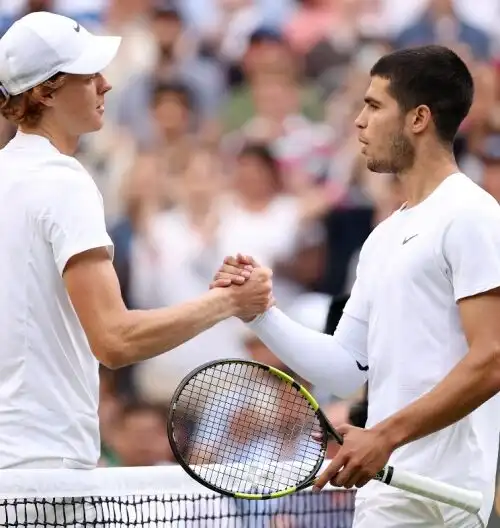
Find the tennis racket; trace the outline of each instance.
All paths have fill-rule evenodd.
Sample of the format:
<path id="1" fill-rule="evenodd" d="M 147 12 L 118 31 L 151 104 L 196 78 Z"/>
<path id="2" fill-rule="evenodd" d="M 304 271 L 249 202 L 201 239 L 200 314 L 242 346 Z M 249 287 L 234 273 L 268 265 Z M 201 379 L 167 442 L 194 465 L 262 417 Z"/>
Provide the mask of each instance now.
<path id="1" fill-rule="evenodd" d="M 253 361 L 235 360 L 221 360 L 207 363 L 197 368 L 185 377 L 175 391 L 170 406 L 167 430 L 170 443 L 177 461 L 190 476 L 206 487 L 221 494 L 242 499 L 268 499 L 281 497 L 312 486 L 325 458 L 327 443 L 331 437 L 342 446 L 343 438 L 330 423 L 309 391 L 287 374 L 273 367 Z M 460 488 L 388 466 L 374 478 L 382 483 L 475 513 L 479 511 L 482 501 L 482 493 Z"/>

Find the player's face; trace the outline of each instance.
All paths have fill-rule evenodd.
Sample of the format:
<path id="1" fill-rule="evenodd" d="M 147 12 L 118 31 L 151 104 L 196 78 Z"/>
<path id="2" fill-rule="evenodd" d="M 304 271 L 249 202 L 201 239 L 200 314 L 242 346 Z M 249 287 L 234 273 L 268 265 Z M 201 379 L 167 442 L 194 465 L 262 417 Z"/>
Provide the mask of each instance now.
<path id="1" fill-rule="evenodd" d="M 99 130 L 103 127 L 104 104 L 104 95 L 112 88 L 101 74 L 93 75 L 68 75 L 68 79 L 62 87 L 54 92 L 52 107 L 54 119 L 68 134 L 77 136 Z"/>
<path id="2" fill-rule="evenodd" d="M 378 77 L 373 77 L 365 96 L 365 104 L 355 123 L 359 131 L 358 138 L 362 146 L 362 153 L 366 158 L 367 166 L 370 171 L 381 173 L 400 173 L 408 169 L 414 164 L 415 150 L 409 135 L 405 130 L 405 116 L 401 111 L 396 100 L 388 92 L 389 81 Z"/>

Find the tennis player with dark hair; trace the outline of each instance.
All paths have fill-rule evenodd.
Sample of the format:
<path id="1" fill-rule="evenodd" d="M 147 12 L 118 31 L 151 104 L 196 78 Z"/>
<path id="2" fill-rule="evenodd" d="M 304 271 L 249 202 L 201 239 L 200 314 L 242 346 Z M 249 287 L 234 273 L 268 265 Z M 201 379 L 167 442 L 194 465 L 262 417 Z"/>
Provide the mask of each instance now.
<path id="1" fill-rule="evenodd" d="M 460 172 L 453 155 L 453 141 L 471 106 L 474 92 L 473 81 L 467 66 L 454 52 L 442 46 L 429 46 L 393 52 L 381 58 L 373 67 L 363 109 L 355 122 L 368 168 L 374 172 L 398 174 L 408 202 L 373 230 L 362 248 L 355 283 L 334 336 L 317 333 L 292 321 L 274 306 L 249 324 L 261 340 L 287 365 L 311 383 L 331 389 L 341 397 L 353 393 L 368 379 L 368 414 L 366 430 L 347 425 L 340 428 L 345 442 L 316 486 L 321 489 L 327 482 L 348 488 L 358 486 L 354 528 L 448 527 L 467 528 L 486 525 L 492 509 L 499 438 L 500 341 L 500 207 L 493 197 Z M 388 461 L 395 466 L 451 484 L 482 491 L 484 499 L 479 518 L 461 510 L 393 489 L 371 479 Z M 256 265 L 250 257 L 240 255 L 226 259 L 211 286 L 227 286 L 245 265 Z"/>
<path id="2" fill-rule="evenodd" d="M 252 274 L 244 286 L 212 291 L 183 305 L 148 311 L 127 310 L 122 299 L 116 274 L 112 263 L 113 245 L 106 231 L 102 199 L 92 178 L 74 157 L 80 135 L 97 131 L 102 127 L 105 95 L 111 88 L 102 73 L 117 53 L 120 37 L 95 37 L 74 20 L 51 13 L 37 12 L 26 16 L 13 24 L 0 41 L 0 112 L 19 127 L 16 136 L 0 153 L 1 178 L 0 183 L 0 337 L 0 468 L 21 467 L 51 467 L 94 468 L 99 459 L 98 382 L 99 361 L 112 369 L 150 358 L 173 348 L 230 316 L 249 317 L 263 311 L 269 302 L 271 293 L 270 275 L 265 269 Z"/>

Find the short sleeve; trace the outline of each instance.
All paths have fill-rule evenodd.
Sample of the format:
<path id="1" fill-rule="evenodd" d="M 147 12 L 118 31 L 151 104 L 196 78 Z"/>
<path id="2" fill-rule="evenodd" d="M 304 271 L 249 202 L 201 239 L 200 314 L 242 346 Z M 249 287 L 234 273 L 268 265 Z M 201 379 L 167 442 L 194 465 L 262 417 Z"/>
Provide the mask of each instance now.
<path id="1" fill-rule="evenodd" d="M 69 259 L 77 254 L 100 247 L 105 247 L 113 259 L 113 243 L 106 229 L 103 203 L 102 198 L 93 180 L 87 173 L 69 169 L 60 177 L 53 177 L 47 182 L 39 196 L 41 201 L 37 216 L 44 238 L 51 246 L 54 258 L 58 271 L 62 275 Z"/>
<path id="2" fill-rule="evenodd" d="M 447 273 L 451 279 L 455 301 L 500 287 L 500 207 L 488 204 L 482 209 L 470 210 L 460 213 L 453 219 L 445 233 L 443 241 L 443 252 L 447 267 Z"/>

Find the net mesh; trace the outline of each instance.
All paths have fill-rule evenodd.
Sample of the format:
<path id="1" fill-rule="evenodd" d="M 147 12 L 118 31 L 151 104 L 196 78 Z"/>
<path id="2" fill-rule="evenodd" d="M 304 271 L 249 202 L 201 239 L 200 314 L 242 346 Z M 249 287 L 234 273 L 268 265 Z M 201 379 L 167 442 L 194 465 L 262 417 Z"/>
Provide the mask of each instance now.
<path id="1" fill-rule="evenodd" d="M 0 485 L 0 526 L 8 528 L 116 528 L 121 527 L 154 528 L 350 528 L 352 524 L 354 501 L 352 492 L 330 488 L 318 494 L 305 491 L 282 498 L 263 501 L 238 500 L 216 494 L 196 483 L 177 466 L 141 468 L 102 468 L 90 471 L 80 470 L 3 470 Z"/>
<path id="2" fill-rule="evenodd" d="M 239 361 L 218 363 L 199 371 L 183 388 L 176 399 L 172 420 L 175 443 L 184 462 L 205 481 L 218 488 L 240 493 L 269 494 L 292 487 L 306 480 L 323 458 L 326 445 L 326 435 L 323 431 L 314 410 L 296 387 L 284 382 L 266 369 L 257 365 Z M 183 436 L 176 432 L 188 430 L 188 434 Z M 282 461 L 293 461 L 287 465 Z"/>

